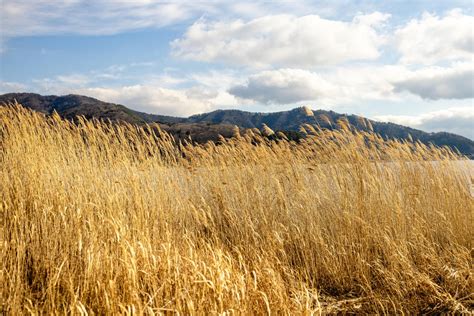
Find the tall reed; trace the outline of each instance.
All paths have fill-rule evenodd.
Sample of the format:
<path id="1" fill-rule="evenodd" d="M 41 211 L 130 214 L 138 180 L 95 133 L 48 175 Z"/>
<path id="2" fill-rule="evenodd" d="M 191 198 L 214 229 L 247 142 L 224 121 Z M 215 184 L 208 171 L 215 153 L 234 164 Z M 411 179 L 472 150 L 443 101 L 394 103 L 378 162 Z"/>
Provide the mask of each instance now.
<path id="1" fill-rule="evenodd" d="M 474 307 L 473 255 L 474 201 L 469 192 L 468 183 L 473 174 L 472 165 L 450 150 L 406 141 L 386 140 L 375 134 L 355 132 L 349 125 L 338 131 L 322 130 L 315 126 L 302 126 L 308 137 L 298 143 L 282 139 L 270 140 L 251 131 L 216 144 L 195 145 L 179 143 L 155 126 L 136 126 L 81 119 L 71 122 L 29 111 L 18 105 L 0 106 L 0 309 L 7 314 L 34 313 L 112 314 L 119 313 L 243 314 L 364 312 L 371 313 L 472 312 Z"/>

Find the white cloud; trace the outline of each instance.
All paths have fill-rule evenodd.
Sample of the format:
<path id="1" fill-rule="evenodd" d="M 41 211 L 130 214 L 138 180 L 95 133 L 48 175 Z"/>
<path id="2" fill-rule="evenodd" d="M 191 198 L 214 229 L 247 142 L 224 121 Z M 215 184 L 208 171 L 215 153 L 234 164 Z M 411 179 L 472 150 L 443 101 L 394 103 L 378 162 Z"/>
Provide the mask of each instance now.
<path id="1" fill-rule="evenodd" d="M 109 102 L 124 104 L 132 108 L 146 112 L 153 113 L 181 115 L 189 111 L 202 110 L 207 108 L 208 104 L 198 99 L 192 99 L 187 96 L 185 92 L 169 89 L 157 87 L 152 87 L 144 85 L 132 85 L 132 86 L 96 88 L 88 88 L 75 90 L 81 93 L 92 96 L 101 100 L 105 100 Z"/>
<path id="2" fill-rule="evenodd" d="M 265 104 L 293 104 L 304 101 L 311 101 L 322 103 L 326 106 L 348 104 L 359 101 L 375 100 L 382 101 L 407 99 L 405 91 L 424 99 L 436 100 L 443 99 L 469 99 L 474 97 L 474 63 L 460 62 L 447 67 L 427 67 L 416 70 L 412 70 L 406 66 L 400 65 L 342 66 L 319 71 L 318 72 L 299 69 L 284 68 L 284 69 L 261 71 L 248 77 L 245 83 L 233 85 L 228 91 L 232 94 L 242 99 L 252 100 Z"/>
<path id="3" fill-rule="evenodd" d="M 245 80 L 244 74 L 238 72 L 233 70 L 225 69 L 227 70 L 211 70 L 206 72 L 196 73 L 191 73 L 187 75 L 188 80 L 204 86 L 211 87 L 218 89 L 223 89 L 225 90 L 237 84 L 243 83 Z"/>
<path id="4" fill-rule="evenodd" d="M 129 84 L 123 84 L 114 77 L 129 67 L 139 67 L 143 64 L 132 63 L 128 65 L 115 65 L 107 68 L 102 71 L 96 71 L 83 74 L 68 74 L 47 78 L 32 80 L 32 85 L 24 88 L 42 94 L 64 95 L 69 94 L 80 94 L 94 97 L 103 101 L 122 104 L 133 109 L 150 113 L 179 116 L 187 116 L 198 113 L 210 111 L 221 108 L 237 107 L 237 98 L 225 91 L 231 82 L 236 82 L 230 73 L 219 73 L 215 72 L 199 73 L 182 76 L 172 75 L 167 73 L 141 77 L 139 83 Z M 5 90 L 12 92 L 20 90 L 19 86 L 12 83 L 0 83 L 0 91 Z M 104 77 L 111 80 L 109 84 L 104 84 Z M 181 87 L 184 83 L 185 87 Z"/>
<path id="5" fill-rule="evenodd" d="M 56 95 L 77 94 L 89 96 L 107 102 L 122 104 L 135 110 L 142 111 L 148 113 L 178 116 L 187 116 L 199 113 L 211 111 L 220 108 L 231 108 L 237 106 L 236 98 L 232 95 L 225 91 L 212 89 L 204 86 L 194 86 L 190 88 L 182 89 L 168 88 L 151 83 L 117 86 L 87 86 L 61 85 L 53 79 L 46 79 L 36 82 L 36 86 L 28 89 L 30 91 L 34 91 L 41 94 L 52 94 Z M 4 84 L 0 83 L 0 93 L 4 88 Z M 16 88 L 6 90 L 12 92 L 20 90 Z"/>
<path id="6" fill-rule="evenodd" d="M 249 76 L 245 84 L 236 85 L 229 89 L 230 93 L 242 99 L 249 99 L 266 104 L 293 104 L 304 101 L 313 101 L 328 106 L 353 102 L 359 100 L 384 100 L 393 99 L 397 97 L 393 92 L 393 87 L 389 79 L 404 77 L 407 71 L 404 67 L 392 66 L 355 66 L 353 67 L 341 67 L 332 69 L 328 71 L 315 72 L 299 69 L 293 69 L 289 68 L 265 71 Z"/>
<path id="7" fill-rule="evenodd" d="M 42 91 L 47 91 L 51 93 L 59 93 L 64 90 L 78 88 L 103 85 L 106 83 L 122 81 L 126 79 L 132 79 L 133 75 L 126 73 L 134 68 L 151 67 L 155 64 L 151 62 L 132 62 L 127 64 L 115 64 L 102 69 L 97 69 L 84 73 L 73 73 L 63 74 L 52 77 L 37 79 L 32 79 L 36 89 Z M 168 78 L 167 74 L 157 76 L 147 77 L 146 78 L 140 73 L 134 77 L 151 81 L 155 84 L 159 83 L 166 85 L 170 83 L 175 84 L 178 82 L 182 82 L 182 79 L 176 78 Z"/>
<path id="8" fill-rule="evenodd" d="M 300 69 L 282 69 L 278 70 L 264 71 L 249 77 L 246 84 L 232 87 L 228 92 L 242 99 L 251 99 L 255 101 L 263 103 L 284 104 L 310 100 L 315 100 L 328 95 L 335 95 L 337 92 L 337 87 L 321 78 L 318 74 Z"/>
<path id="9" fill-rule="evenodd" d="M 120 1 L 98 0 L 93 1 L 75 0 L 58 1 L 42 0 L 3 0 L 0 14 L 2 22 L 2 36 L 7 37 L 56 34 L 71 34 L 94 35 L 115 34 L 123 31 L 147 28 L 160 27 L 186 20 L 206 8 L 205 4 L 194 4 L 181 1 L 172 2 L 166 1 Z"/>
<path id="10" fill-rule="evenodd" d="M 94 80 L 93 76 L 89 76 L 82 74 L 68 74 L 66 75 L 59 75 L 53 78 L 49 78 L 33 79 L 32 81 L 35 86 L 35 90 L 39 90 L 42 93 L 49 93 L 56 94 L 61 93 L 68 90 L 72 88 L 84 87 L 93 82 Z"/>
<path id="11" fill-rule="evenodd" d="M 12 82 L 2 81 L 0 79 L 0 92 L 1 94 L 8 93 L 23 91 L 24 91 L 28 88 L 24 84 L 16 82 Z"/>
<path id="12" fill-rule="evenodd" d="M 254 19 L 247 22 L 239 20 L 211 22 L 201 19 L 194 23 L 186 32 L 182 38 L 174 40 L 171 44 L 174 56 L 192 60 L 211 62 L 220 62 L 261 67 L 274 65 L 287 66 L 301 66 L 310 67 L 314 66 L 336 64 L 354 60 L 373 60 L 379 56 L 379 46 L 385 41 L 378 29 L 389 17 L 389 15 L 376 12 L 369 15 L 357 16 L 350 22 L 324 19 L 316 15 L 310 15 L 298 17 L 291 15 L 272 15 Z"/>
<path id="13" fill-rule="evenodd" d="M 468 106 L 466 107 L 462 107 L 448 108 L 443 110 L 435 111 L 413 116 L 403 115 L 394 115 L 376 116 L 375 119 L 382 121 L 388 121 L 420 129 L 426 131 L 436 132 L 443 131 L 459 134 L 474 140 L 474 106 Z"/>
<path id="14" fill-rule="evenodd" d="M 21 85 L 0 81 L 0 91 L 13 92 L 20 90 L 27 90 L 42 94 L 64 95 L 69 94 L 80 94 L 94 97 L 103 101 L 122 104 L 133 109 L 150 113 L 180 116 L 185 116 L 215 110 L 219 108 L 234 108 L 238 105 L 235 97 L 226 91 L 232 83 L 241 82 L 239 78 L 234 76 L 234 72 L 226 70 L 186 74 L 175 73 L 170 69 L 163 73 L 144 75 L 140 73 L 135 77 L 126 77 L 133 83 L 124 83 L 122 72 L 132 67 L 140 67 L 149 66 L 149 63 L 130 63 L 122 65 L 113 65 L 104 69 L 85 73 L 76 73 L 59 75 L 52 77 L 32 80 L 29 86 Z"/>
<path id="15" fill-rule="evenodd" d="M 181 116 L 188 116 L 193 114 L 211 111 L 223 105 L 221 102 L 227 102 L 227 106 L 231 106 L 235 105 L 235 99 L 225 92 L 210 90 L 204 87 L 195 87 L 188 89 L 170 89 L 147 85 L 139 85 L 115 87 L 101 87 L 77 89 L 73 90 L 74 93 L 84 94 L 90 96 L 106 101 L 116 103 L 123 104 L 133 109 L 150 113 L 157 113 L 166 115 Z"/>
<path id="16" fill-rule="evenodd" d="M 441 99 L 465 99 L 474 97 L 474 62 L 466 63 L 455 63 L 450 67 L 430 67 L 411 72 L 405 79 L 393 83 L 397 91 L 407 91 L 426 99 L 436 100 Z"/>
<path id="17" fill-rule="evenodd" d="M 85 85 L 89 83 L 91 79 L 88 76 L 80 74 L 73 74 L 71 75 L 61 75 L 57 76 L 57 80 L 61 83 L 72 85 L 81 85 L 79 86 Z"/>
<path id="18" fill-rule="evenodd" d="M 229 17 L 237 15 L 243 17 L 252 18 L 273 12 L 292 12 L 300 14 L 313 8 L 303 1 L 288 3 L 269 3 L 265 1 L 241 1 L 237 3 L 221 0 L 199 1 L 173 0 L 175 1 L 161 0 L 60 0 L 2 0 L 0 13 L 1 29 L 1 34 L 4 39 L 20 36 L 26 36 L 62 34 L 99 35 L 115 34 L 132 30 L 162 27 L 184 22 L 200 16 Z M 328 5 L 318 6 L 321 11 Z"/>
<path id="19" fill-rule="evenodd" d="M 394 33 L 396 46 L 401 56 L 401 62 L 408 64 L 435 64 L 441 61 L 446 60 L 472 59 L 474 50 L 474 31 L 473 33 L 474 20 L 473 16 L 463 14 L 460 10 L 453 10 L 442 17 L 426 13 L 419 19 L 412 20 L 407 24 L 400 28 Z"/>

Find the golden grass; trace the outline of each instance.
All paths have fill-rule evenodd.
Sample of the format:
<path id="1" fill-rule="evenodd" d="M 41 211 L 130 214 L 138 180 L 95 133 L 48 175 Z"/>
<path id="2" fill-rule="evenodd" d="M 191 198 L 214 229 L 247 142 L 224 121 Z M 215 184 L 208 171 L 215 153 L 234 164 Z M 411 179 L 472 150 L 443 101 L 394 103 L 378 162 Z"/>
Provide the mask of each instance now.
<path id="1" fill-rule="evenodd" d="M 57 115 L 46 117 L 15 105 L 0 108 L 0 243 L 0 274 L 1 312 L 9 314 L 34 313 L 156 314 L 178 312 L 182 314 L 297 314 L 355 312 L 375 313 L 468 312 L 473 310 L 473 260 L 474 201 L 469 192 L 466 176 L 453 161 L 462 159 L 451 151 L 408 142 L 386 141 L 373 134 L 355 132 L 343 121 L 343 131 L 329 131 L 309 126 L 303 127 L 310 135 L 300 144 L 284 140 L 270 141 L 250 131 L 220 144 L 180 145 L 153 126 L 140 127 L 82 120 L 76 123 L 61 120 Z"/>

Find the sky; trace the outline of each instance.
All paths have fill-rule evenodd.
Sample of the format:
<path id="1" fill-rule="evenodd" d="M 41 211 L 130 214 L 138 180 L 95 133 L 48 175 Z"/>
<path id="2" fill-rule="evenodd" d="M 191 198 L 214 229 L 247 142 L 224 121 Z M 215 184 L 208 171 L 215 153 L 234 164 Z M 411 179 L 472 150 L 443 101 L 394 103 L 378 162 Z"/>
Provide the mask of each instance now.
<path id="1" fill-rule="evenodd" d="M 448 131 L 474 139 L 474 29 L 473 4 L 471 0 L 390 1 L 346 0 L 322 1 L 222 1 L 86 0 L 0 0 L 0 93 L 19 92 L 33 92 L 45 95 L 81 94 L 124 105 L 143 112 L 180 116 L 185 116 L 221 109 L 238 109 L 256 112 L 281 111 L 304 105 L 313 108 L 360 115 L 382 121 L 389 121 L 428 131 Z"/>

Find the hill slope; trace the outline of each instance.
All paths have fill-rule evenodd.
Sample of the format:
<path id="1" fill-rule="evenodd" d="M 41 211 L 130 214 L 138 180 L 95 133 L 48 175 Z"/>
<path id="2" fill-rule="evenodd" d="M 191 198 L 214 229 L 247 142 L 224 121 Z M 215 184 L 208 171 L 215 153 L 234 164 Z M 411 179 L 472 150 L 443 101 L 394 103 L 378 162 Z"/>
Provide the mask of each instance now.
<path id="1" fill-rule="evenodd" d="M 79 115 L 85 116 L 87 118 L 98 118 L 109 119 L 115 121 L 123 121 L 131 123 L 168 122 L 175 123 L 185 121 L 185 119 L 144 113 L 132 110 L 122 105 L 111 103 L 101 101 L 90 97 L 78 95 L 54 96 L 44 96 L 32 93 L 10 93 L 8 94 L 0 95 L 0 103 L 12 102 L 15 100 L 19 103 L 27 107 L 46 114 L 51 114 L 54 110 L 61 116 L 65 118 L 72 119 Z"/>
<path id="2" fill-rule="evenodd" d="M 288 111 L 269 113 L 256 113 L 237 110 L 219 110 L 184 118 L 144 113 L 132 110 L 122 105 L 105 102 L 89 97 L 77 95 L 55 96 L 43 96 L 31 93 L 12 93 L 0 95 L 0 104 L 15 100 L 27 107 L 48 114 L 57 111 L 60 116 L 73 120 L 77 115 L 82 115 L 88 118 L 96 117 L 116 121 L 123 121 L 136 124 L 156 122 L 179 139 L 191 137 L 196 141 L 216 140 L 219 134 L 229 138 L 233 133 L 233 129 L 235 125 L 241 128 L 261 128 L 263 124 L 275 131 L 298 131 L 302 124 L 311 124 L 330 129 L 338 128 L 336 121 L 346 117 L 350 124 L 361 130 L 369 130 L 370 124 L 375 132 L 387 138 L 396 138 L 405 139 L 411 137 L 424 143 L 432 143 L 439 146 L 447 146 L 458 149 L 463 154 L 474 157 L 474 142 L 462 136 L 445 132 L 429 133 L 400 125 L 369 120 L 355 115 L 340 114 L 332 111 L 318 110 L 314 111 L 306 107 L 298 108 Z"/>
<path id="3" fill-rule="evenodd" d="M 244 128 L 259 128 L 264 124 L 275 130 L 285 130 L 298 131 L 302 124 L 311 124 L 330 129 L 337 128 L 337 121 L 342 118 L 347 118 L 350 124 L 354 126 L 358 129 L 368 131 L 370 122 L 374 132 L 388 138 L 394 138 L 405 139 L 411 136 L 414 140 L 418 140 L 424 143 L 432 143 L 439 146 L 447 146 L 457 148 L 461 153 L 474 156 L 474 142 L 468 138 L 455 134 L 444 132 L 430 133 L 397 124 L 370 120 L 354 115 L 341 114 L 331 111 L 318 110 L 313 111 L 305 107 L 301 107 L 288 111 L 269 113 L 255 113 L 236 110 L 219 110 L 189 117 L 189 121 L 194 122 L 210 122 L 216 124 L 224 123 L 237 125 Z"/>
<path id="4" fill-rule="evenodd" d="M 24 106 L 45 114 L 51 114 L 55 111 L 62 117 L 69 119 L 74 119 L 78 116 L 83 116 L 89 118 L 109 119 L 113 121 L 122 121 L 134 124 L 152 123 L 153 122 L 160 123 L 160 127 L 170 133 L 177 139 L 189 139 L 191 136 L 194 141 L 203 142 L 210 140 L 216 141 L 219 135 L 226 137 L 232 137 L 234 126 L 223 124 L 211 124 L 202 122 L 190 123 L 184 118 L 150 114 L 132 110 L 122 105 L 111 103 L 101 101 L 90 97 L 78 95 L 54 96 L 43 96 L 38 94 L 28 93 L 10 93 L 8 94 L 0 95 L 0 105 L 10 102 L 16 101 Z"/>

